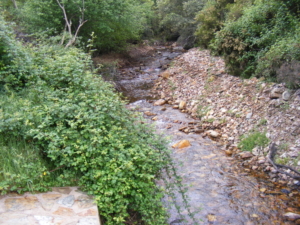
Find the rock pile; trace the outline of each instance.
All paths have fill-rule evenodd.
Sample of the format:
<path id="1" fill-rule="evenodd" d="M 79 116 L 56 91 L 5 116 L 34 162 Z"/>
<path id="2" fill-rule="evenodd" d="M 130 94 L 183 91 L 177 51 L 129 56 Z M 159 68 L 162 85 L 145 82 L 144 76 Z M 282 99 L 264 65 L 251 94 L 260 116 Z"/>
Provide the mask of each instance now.
<path id="1" fill-rule="evenodd" d="M 182 129 L 183 132 L 190 132 L 201 133 L 221 142 L 224 146 L 227 155 L 231 155 L 237 148 L 241 135 L 248 134 L 254 131 L 265 133 L 269 140 L 278 144 L 277 161 L 300 169 L 300 90 L 290 90 L 283 84 L 268 83 L 261 79 L 254 78 L 245 80 L 230 75 L 225 72 L 225 64 L 221 57 L 212 57 L 207 50 L 203 51 L 195 48 L 177 58 L 167 70 L 163 72 L 152 90 L 153 95 L 161 99 L 155 104 L 159 105 L 167 103 L 173 105 L 173 107 L 189 114 L 193 117 L 199 119 L 199 123 L 190 125 Z M 262 149 L 257 148 L 252 150 L 252 156 L 243 158 L 251 161 L 250 165 L 254 169 L 261 167 L 263 170 L 272 171 L 272 167 L 265 158 L 269 152 L 269 147 Z"/>

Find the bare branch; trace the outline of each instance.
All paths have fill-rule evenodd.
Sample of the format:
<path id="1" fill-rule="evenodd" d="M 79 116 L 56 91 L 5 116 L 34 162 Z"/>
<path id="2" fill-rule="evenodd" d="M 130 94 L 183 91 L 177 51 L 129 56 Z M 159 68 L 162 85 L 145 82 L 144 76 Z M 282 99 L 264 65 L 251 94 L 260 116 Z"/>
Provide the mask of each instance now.
<path id="1" fill-rule="evenodd" d="M 64 6 L 65 5 L 61 4 L 59 0 L 56 0 L 58 4 L 62 10 L 64 15 L 64 20 L 65 18 L 66 25 L 64 30 L 66 30 L 66 27 L 68 27 L 68 31 L 70 35 L 70 39 L 66 45 L 66 48 L 74 44 L 78 35 L 80 29 L 87 21 L 88 20 L 84 20 L 84 13 L 85 9 L 84 2 L 85 4 L 84 0 L 82 0 L 82 8 L 79 7 L 79 8 L 81 12 L 81 16 L 79 19 L 79 24 L 74 35 L 72 33 L 72 26 L 71 28 L 72 23 L 71 19 L 69 20 Z M 61 42 L 62 44 L 64 40 L 64 35 Z"/>
<path id="2" fill-rule="evenodd" d="M 61 9 L 62 9 L 64 16 L 65 21 L 68 28 L 69 34 L 72 35 L 71 28 L 71 23 L 72 25 L 71 21 L 69 22 L 67 15 L 64 7 L 65 6 L 61 4 L 59 0 L 56 0 Z"/>
<path id="3" fill-rule="evenodd" d="M 274 159 L 277 151 L 277 147 L 275 143 L 271 143 L 270 147 L 270 153 L 268 159 L 273 166 L 276 170 L 276 171 L 280 173 L 285 174 L 293 178 L 293 179 L 300 180 L 300 172 L 293 168 L 289 166 L 278 164 L 274 162 Z M 294 172 L 296 175 L 286 172 L 278 168 L 283 168 L 288 169 Z"/>

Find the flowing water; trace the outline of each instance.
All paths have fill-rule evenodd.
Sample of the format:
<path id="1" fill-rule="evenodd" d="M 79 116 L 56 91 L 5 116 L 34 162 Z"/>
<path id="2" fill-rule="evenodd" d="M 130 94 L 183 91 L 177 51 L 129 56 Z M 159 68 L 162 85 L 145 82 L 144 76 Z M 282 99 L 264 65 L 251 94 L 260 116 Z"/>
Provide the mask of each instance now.
<path id="1" fill-rule="evenodd" d="M 204 138 L 200 135 L 191 133 L 189 134 L 179 131 L 179 129 L 190 124 L 198 122 L 168 105 L 160 106 L 154 106 L 151 102 L 152 97 L 149 91 L 162 69 L 174 58 L 183 52 L 181 49 L 172 49 L 164 47 L 157 47 L 155 56 L 141 58 L 137 66 L 129 68 L 123 68 L 120 72 L 122 75 L 118 82 L 119 88 L 130 101 L 129 108 L 134 108 L 142 112 L 151 112 L 152 116 L 146 117 L 150 122 L 154 123 L 157 129 L 162 135 L 170 137 L 170 147 L 174 161 L 177 166 L 178 173 L 182 176 L 183 182 L 187 187 L 187 195 L 189 199 L 190 208 L 195 214 L 193 219 L 187 216 L 185 221 L 181 220 L 180 213 L 184 216 L 188 214 L 188 210 L 182 207 L 179 214 L 173 206 L 170 210 L 169 224 L 181 225 L 182 224 L 220 224 L 249 225 L 260 224 L 264 225 L 299 224 L 299 222 L 285 220 L 283 214 L 287 212 L 300 212 L 299 203 L 299 191 L 298 187 L 291 188 L 283 187 L 278 184 L 271 183 L 265 178 L 264 174 L 252 174 L 245 168 L 240 165 L 242 162 L 235 158 L 226 155 L 219 144 L 209 139 Z M 182 140 L 189 140 L 192 146 L 182 149 L 172 149 L 171 146 Z M 184 206 L 179 194 L 176 194 L 176 198 L 179 205 Z"/>

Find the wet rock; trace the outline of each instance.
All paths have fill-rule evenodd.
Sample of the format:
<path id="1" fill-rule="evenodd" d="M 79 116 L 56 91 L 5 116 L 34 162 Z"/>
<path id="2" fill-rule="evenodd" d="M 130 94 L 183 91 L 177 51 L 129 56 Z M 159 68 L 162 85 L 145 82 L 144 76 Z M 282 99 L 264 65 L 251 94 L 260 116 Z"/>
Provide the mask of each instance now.
<path id="1" fill-rule="evenodd" d="M 183 140 L 177 143 L 172 146 L 173 148 L 177 148 L 181 149 L 191 146 L 190 141 L 186 140 Z"/>
<path id="2" fill-rule="evenodd" d="M 202 129 L 195 129 L 194 132 L 198 134 L 203 133 L 205 131 Z"/>
<path id="3" fill-rule="evenodd" d="M 154 116 L 158 115 L 154 113 L 149 111 L 147 111 L 143 113 L 147 116 Z"/>
<path id="4" fill-rule="evenodd" d="M 231 156 L 233 153 L 233 151 L 228 149 L 229 150 L 225 150 L 225 154 L 229 156 Z"/>
<path id="5" fill-rule="evenodd" d="M 209 222 L 213 222 L 216 221 L 216 216 L 213 214 L 209 214 L 208 213 L 207 218 Z"/>
<path id="6" fill-rule="evenodd" d="M 157 121 L 158 119 L 158 117 L 156 116 L 152 118 L 153 121 Z"/>
<path id="7" fill-rule="evenodd" d="M 154 106 L 160 106 L 166 104 L 166 100 L 162 99 L 159 99 L 161 100 L 156 100 L 158 101 L 154 102 Z"/>
<path id="8" fill-rule="evenodd" d="M 300 219 L 300 214 L 292 213 L 293 212 L 290 212 L 286 213 L 283 215 L 287 220 L 294 221 L 298 219 Z"/>

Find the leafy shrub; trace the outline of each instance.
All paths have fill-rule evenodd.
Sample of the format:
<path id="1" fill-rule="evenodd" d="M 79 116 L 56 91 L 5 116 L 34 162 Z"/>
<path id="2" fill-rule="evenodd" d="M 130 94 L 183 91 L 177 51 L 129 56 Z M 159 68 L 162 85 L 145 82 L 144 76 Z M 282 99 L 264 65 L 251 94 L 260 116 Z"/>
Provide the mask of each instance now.
<path id="1" fill-rule="evenodd" d="M 21 152 L 25 149 L 28 153 L 27 142 L 37 160 L 34 164 L 31 157 L 19 163 L 25 163 L 24 168 L 32 169 L 33 173 L 20 175 L 18 171 L 0 175 L 0 177 L 7 179 L 0 182 L 0 189 L 2 193 L 9 191 L 43 190 L 51 185 L 68 185 L 72 182 L 76 182 L 82 189 L 95 196 L 101 215 L 107 220 L 107 224 L 124 224 L 126 219 L 130 217 L 130 212 L 136 212 L 145 224 L 166 224 L 166 211 L 162 204 L 161 200 L 165 193 L 155 182 L 156 178 L 161 178 L 164 170 L 169 174 L 173 174 L 170 156 L 162 139 L 154 134 L 151 130 L 141 123 L 138 115 L 132 116 L 132 112 L 127 110 L 117 94 L 113 92 L 112 87 L 91 70 L 91 64 L 90 56 L 75 48 L 64 49 L 60 46 L 39 44 L 32 46 L 24 46 L 15 41 L 11 40 L 12 45 L 7 45 L 6 52 L 14 52 L 13 45 L 27 56 L 25 79 L 25 84 L 20 84 L 8 79 L 4 83 L 5 91 L 1 93 L 0 126 L 0 135 L 3 145 L 0 150 L 4 155 L 9 149 L 16 148 Z M 7 66 L 1 68 L 1 73 L 6 75 L 12 73 L 17 78 L 22 71 L 14 68 L 23 68 L 22 55 L 15 54 L 13 60 L 8 61 Z M 8 144 L 14 139 L 22 141 L 23 145 Z M 5 25 L 2 19 L 0 24 Z"/>
<path id="2" fill-rule="evenodd" d="M 8 84 L 11 86 L 19 87 L 17 86 L 23 86 L 26 81 L 26 77 L 27 71 L 26 67 L 28 58 L 25 52 L 21 51 L 21 43 L 15 43 L 13 30 L 9 28 L 14 25 L 12 24 L 5 23 L 3 18 L 0 15 L 0 90 L 4 91 L 4 84 Z M 19 66 L 20 61 L 16 62 L 21 59 L 25 66 Z"/>
<path id="3" fill-rule="evenodd" d="M 168 40 L 173 41 L 178 41 L 184 48 L 188 49 L 194 46 L 195 39 L 194 32 L 196 28 L 196 24 L 194 22 L 194 18 L 197 12 L 203 8 L 205 1 L 193 0 L 183 1 L 185 0 L 178 0 L 174 1 L 168 0 L 158 1 L 158 11 L 160 18 L 159 26 L 161 34 Z"/>
<path id="4" fill-rule="evenodd" d="M 284 82 L 292 88 L 297 88 L 299 85 L 299 80 L 300 78 L 298 66 L 300 59 L 300 29 L 296 29 L 295 31 L 290 32 L 283 38 L 276 42 L 264 56 L 260 58 L 255 73 L 258 76 L 262 76 L 268 79 L 276 79 L 280 82 Z"/>
<path id="5" fill-rule="evenodd" d="M 108 0 L 100 1 L 84 0 L 84 8 L 83 10 L 82 1 L 72 1 L 68 0 L 63 2 L 69 19 L 72 20 L 72 29 L 74 34 L 80 22 L 78 18 L 84 10 L 84 19 L 88 21 L 81 27 L 79 34 L 83 43 L 87 43 L 91 33 L 94 32 L 98 38 L 95 40 L 94 45 L 98 50 L 102 52 L 114 50 L 122 50 L 128 40 L 138 40 L 145 27 L 148 28 L 147 24 L 148 20 L 151 16 L 151 9 L 152 3 L 149 1 L 137 1 L 133 2 L 129 0 L 122 0 L 112 1 Z M 20 10 L 23 18 L 23 26 L 25 26 L 29 32 L 47 32 L 49 36 L 57 35 L 64 32 L 65 23 L 62 11 L 55 0 L 44 1 L 40 0 L 33 0 L 31 1 L 26 1 L 23 8 Z"/>
<path id="6" fill-rule="evenodd" d="M 253 148 L 258 147 L 266 147 L 269 142 L 269 140 L 266 136 L 266 133 L 262 133 L 255 131 L 257 132 L 253 132 L 247 135 L 242 135 L 240 139 L 242 139 L 241 140 L 238 146 L 240 148 L 244 151 L 252 151 Z"/>
<path id="7" fill-rule="evenodd" d="M 224 22 L 226 17 L 226 13 L 229 9 L 225 7 L 230 3 L 231 3 L 235 2 L 231 0 L 224 0 L 218 1 L 214 0 L 210 0 L 208 1 L 207 1 L 203 9 L 197 14 L 195 20 L 196 18 L 197 28 L 195 34 L 196 35 L 198 39 L 197 44 L 204 47 L 208 47 L 209 43 L 214 39 L 215 33 L 216 32 L 220 30 L 223 25 Z"/>
<path id="8" fill-rule="evenodd" d="M 213 45 L 217 52 L 224 55 L 227 66 L 230 72 L 237 76 L 249 77 L 253 75 L 260 60 L 270 49 L 273 44 L 290 32 L 294 30 L 297 26 L 297 19 L 289 13 L 289 11 L 285 4 L 275 0 L 266 2 L 264 1 L 255 1 L 254 5 L 248 8 L 245 8 L 244 13 L 237 21 L 228 21 L 222 29 L 217 33 L 215 41 Z"/>

